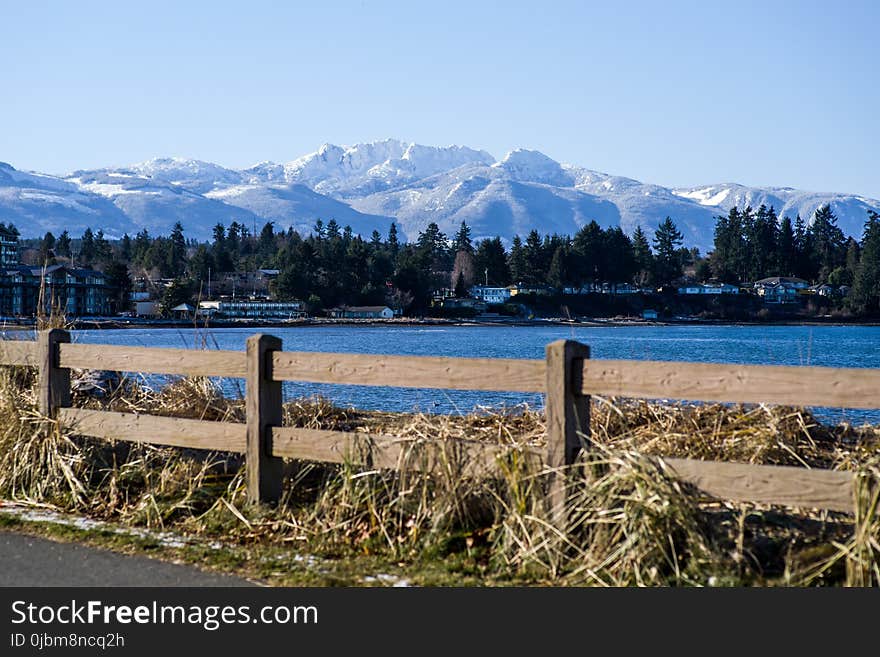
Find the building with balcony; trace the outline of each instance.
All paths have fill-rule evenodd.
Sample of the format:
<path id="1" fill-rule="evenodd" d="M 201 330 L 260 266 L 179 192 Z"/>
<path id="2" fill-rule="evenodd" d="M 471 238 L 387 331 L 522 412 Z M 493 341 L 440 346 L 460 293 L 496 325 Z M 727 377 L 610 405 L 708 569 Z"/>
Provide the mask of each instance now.
<path id="1" fill-rule="evenodd" d="M 18 232 L 12 227 L 0 222 L 0 268 L 11 267 L 15 266 L 19 263 L 18 240 Z"/>
<path id="2" fill-rule="evenodd" d="M 283 302 L 279 301 L 233 300 L 218 300 L 216 301 L 203 301 L 199 303 L 198 314 L 205 317 L 239 319 L 296 319 L 306 317 L 302 302 L 296 301 Z"/>
<path id="3" fill-rule="evenodd" d="M 64 265 L 54 265 L 47 267 L 17 266 L 0 268 L 0 315 L 8 317 L 34 317 L 41 311 L 46 314 L 59 312 L 69 317 L 100 316 L 109 314 L 109 288 L 104 273 L 95 270 L 74 268 Z"/>

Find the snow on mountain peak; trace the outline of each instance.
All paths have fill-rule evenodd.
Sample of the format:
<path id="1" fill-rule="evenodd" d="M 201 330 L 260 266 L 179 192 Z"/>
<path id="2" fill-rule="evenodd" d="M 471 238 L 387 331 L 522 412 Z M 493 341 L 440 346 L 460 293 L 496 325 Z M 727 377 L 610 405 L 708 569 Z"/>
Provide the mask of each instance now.
<path id="1" fill-rule="evenodd" d="M 303 156 L 284 165 L 285 177 L 288 182 L 306 184 L 323 193 L 340 194 L 352 194 L 369 193 L 393 184 L 430 176 L 470 164 L 489 165 L 495 161 L 489 153 L 460 146 L 438 147 L 421 145 L 394 139 L 388 139 L 343 147 L 325 143 L 316 152 Z"/>
<path id="2" fill-rule="evenodd" d="M 714 220 L 734 206 L 774 206 L 779 216 L 801 216 L 807 222 L 817 207 L 830 202 L 845 233 L 860 236 L 868 209 L 880 210 L 880 201 L 849 194 L 813 193 L 782 187 L 755 188 L 729 183 L 672 189 L 557 162 L 539 151 L 516 148 L 497 163 L 490 153 L 462 146 L 429 146 L 393 139 L 343 146 L 325 143 L 315 151 L 281 165 L 267 160 L 238 171 L 207 162 L 181 157 L 159 157 L 127 167 L 78 171 L 62 178 L 18 170 L 0 163 L 0 215 L 17 222 L 28 237 L 47 231 L 94 229 L 138 230 L 142 227 L 166 233 L 177 219 L 184 223 L 188 236 L 207 237 L 216 222 L 262 220 L 308 228 L 318 218 L 349 222 L 356 232 L 385 227 L 393 218 L 404 236 L 413 240 L 429 221 L 437 221 L 443 231 L 451 235 L 464 220 L 473 228 L 475 237 L 525 235 L 531 228 L 570 234 L 589 221 L 619 226 L 629 233 L 640 225 L 649 233 L 665 217 L 671 215 L 684 235 L 686 244 L 711 249 Z"/>
<path id="3" fill-rule="evenodd" d="M 562 165 L 539 151 L 519 148 L 509 152 L 500 162 L 492 166 L 498 169 L 503 170 L 515 180 L 568 186 L 572 184 L 572 176 L 563 169 Z"/>

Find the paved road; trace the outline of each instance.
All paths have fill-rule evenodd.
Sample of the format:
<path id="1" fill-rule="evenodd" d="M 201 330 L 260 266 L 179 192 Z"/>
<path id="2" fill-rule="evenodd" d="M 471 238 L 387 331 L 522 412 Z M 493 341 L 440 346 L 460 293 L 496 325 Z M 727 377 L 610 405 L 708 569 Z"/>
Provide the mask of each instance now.
<path id="1" fill-rule="evenodd" d="M 189 566 L 178 565 L 138 556 L 123 555 L 107 550 L 69 543 L 61 543 L 41 538 L 4 531 L 0 531 L 0 586 L 55 586 L 62 587 L 95 586 L 105 587 L 113 586 L 200 587 L 225 586 L 250 586 L 254 584 L 241 578 L 205 572 Z"/>

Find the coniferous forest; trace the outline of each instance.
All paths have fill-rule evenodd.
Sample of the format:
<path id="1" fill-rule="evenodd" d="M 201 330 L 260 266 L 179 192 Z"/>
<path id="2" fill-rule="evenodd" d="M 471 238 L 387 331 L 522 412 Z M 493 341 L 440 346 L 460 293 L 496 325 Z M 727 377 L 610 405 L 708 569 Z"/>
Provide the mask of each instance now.
<path id="1" fill-rule="evenodd" d="M 707 255 L 685 245 L 672 217 L 659 222 L 650 238 L 640 226 L 630 235 L 617 226 L 604 228 L 592 220 L 573 235 L 540 234 L 536 229 L 505 244 L 500 237 L 473 240 L 470 227 L 463 222 L 455 235 L 446 235 L 432 222 L 411 243 L 401 239 L 393 222 L 386 233 L 362 237 L 334 220 L 317 220 L 308 235 L 267 222 L 257 233 L 236 222 L 215 225 L 211 242 L 188 240 L 179 222 L 168 235 L 151 235 L 145 230 L 112 242 L 100 231 L 87 230 L 80 236 L 46 234 L 42 239 L 22 242 L 24 257 L 34 265 L 70 260 L 77 266 L 104 270 L 116 298 L 115 307 L 124 308 L 135 279 L 165 279 L 163 305 L 169 308 L 183 301 L 206 298 L 206 284 L 232 272 L 250 272 L 262 269 L 279 270 L 269 289 L 274 299 L 305 301 L 311 313 L 339 305 L 389 305 L 411 315 L 425 314 L 438 290 L 464 298 L 473 285 L 504 286 L 518 284 L 560 295 L 565 291 L 602 288 L 606 290 L 625 284 L 651 290 L 689 282 L 718 282 L 742 285 L 773 276 L 802 278 L 812 284 L 825 283 L 850 290 L 840 304 L 854 315 L 867 316 L 880 314 L 880 214 L 869 211 L 861 238 L 845 237 L 830 206 L 819 207 L 808 222 L 801 217 L 778 217 L 774 207 L 734 209 L 716 219 L 713 248 Z"/>

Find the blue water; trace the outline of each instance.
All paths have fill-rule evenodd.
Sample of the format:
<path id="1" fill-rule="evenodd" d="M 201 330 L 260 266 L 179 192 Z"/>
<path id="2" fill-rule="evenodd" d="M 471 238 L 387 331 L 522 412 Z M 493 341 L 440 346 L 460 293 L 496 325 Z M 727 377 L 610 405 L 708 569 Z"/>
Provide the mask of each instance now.
<path id="1" fill-rule="evenodd" d="M 679 325 L 675 326 L 618 326 L 596 327 L 551 326 L 452 326 L 448 327 L 354 326 L 326 326 L 264 329 L 282 339 L 285 350 L 472 357 L 543 358 L 545 344 L 561 338 L 574 339 L 590 345 L 593 358 L 612 359 L 678 360 L 773 365 L 801 365 L 880 368 L 880 326 L 803 326 Z M 543 403 L 540 394 L 425 390 L 315 384 L 284 383 L 285 398 L 321 394 L 341 405 L 367 409 L 453 413 L 470 411 L 476 407 L 524 404 L 539 408 Z M 75 332 L 74 341 L 93 343 L 163 347 L 205 347 L 213 349 L 244 350 L 246 337 L 256 332 L 253 328 L 202 330 L 148 329 L 91 330 Z M 880 411 L 814 409 L 823 420 L 880 423 Z M 228 394 L 239 394 L 244 386 L 231 380 L 221 382 Z"/>

